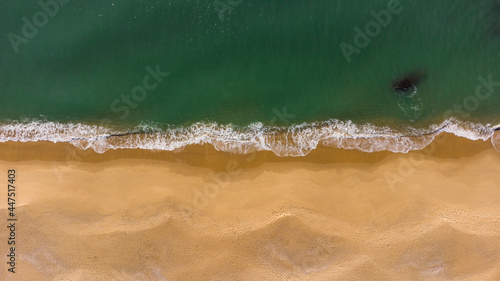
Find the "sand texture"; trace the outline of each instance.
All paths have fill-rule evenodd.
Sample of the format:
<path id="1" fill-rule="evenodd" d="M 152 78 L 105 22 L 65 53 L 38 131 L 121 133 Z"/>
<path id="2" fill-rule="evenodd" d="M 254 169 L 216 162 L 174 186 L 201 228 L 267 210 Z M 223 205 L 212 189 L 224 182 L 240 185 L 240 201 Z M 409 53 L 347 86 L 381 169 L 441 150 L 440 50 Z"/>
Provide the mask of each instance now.
<path id="1" fill-rule="evenodd" d="M 424 150 L 405 154 L 375 153 L 319 148 L 306 157 L 282 158 L 263 152 L 246 155 L 235 155 L 215 151 L 211 146 L 193 146 L 179 153 L 132 150 L 109 151 L 103 154 L 79 150 L 67 144 L 39 143 L 1 143 L 0 171 L 7 182 L 7 169 L 17 169 L 17 253 L 16 274 L 10 274 L 4 261 L 0 269 L 0 280 L 349 280 L 500 280 L 500 154 L 487 142 L 476 142 L 445 136 Z M 7 234 L 3 225 L 0 237 L 0 248 L 5 261 Z M 5 225 L 6 190 L 0 193 L 2 220 Z"/>

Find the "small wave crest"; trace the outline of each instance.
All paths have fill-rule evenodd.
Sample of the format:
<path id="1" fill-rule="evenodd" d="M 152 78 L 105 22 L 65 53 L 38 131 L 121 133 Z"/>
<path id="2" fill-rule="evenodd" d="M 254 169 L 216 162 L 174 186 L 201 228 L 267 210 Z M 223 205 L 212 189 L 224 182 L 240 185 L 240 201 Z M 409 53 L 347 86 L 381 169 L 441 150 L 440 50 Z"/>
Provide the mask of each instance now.
<path id="1" fill-rule="evenodd" d="M 12 122 L 0 125 L 0 142 L 14 141 L 23 142 L 49 141 L 54 143 L 61 142 L 70 143 L 81 149 L 92 149 L 100 154 L 110 149 L 142 149 L 175 151 L 180 150 L 189 145 L 212 144 L 217 150 L 245 155 L 254 151 L 271 151 L 279 156 L 305 156 L 319 145 L 348 149 L 355 149 L 366 152 L 389 151 L 399 153 L 406 153 L 410 151 L 422 149 L 431 143 L 435 137 L 444 132 L 473 140 L 487 140 L 491 138 L 494 146 L 497 140 L 493 138 L 495 132 L 500 126 L 459 121 L 455 119 L 450 119 L 438 124 L 432 125 L 425 129 L 418 129 L 409 127 L 402 129 L 394 129 L 387 126 L 376 126 L 372 124 L 356 124 L 351 121 L 344 121 L 332 119 L 327 121 L 298 124 L 285 127 L 276 127 L 266 126 L 261 123 L 256 123 L 243 127 L 213 123 L 196 123 L 186 127 L 162 129 L 153 125 L 142 124 L 130 131 L 121 131 L 100 126 L 75 123 L 62 123 L 42 121 L 18 122 Z"/>

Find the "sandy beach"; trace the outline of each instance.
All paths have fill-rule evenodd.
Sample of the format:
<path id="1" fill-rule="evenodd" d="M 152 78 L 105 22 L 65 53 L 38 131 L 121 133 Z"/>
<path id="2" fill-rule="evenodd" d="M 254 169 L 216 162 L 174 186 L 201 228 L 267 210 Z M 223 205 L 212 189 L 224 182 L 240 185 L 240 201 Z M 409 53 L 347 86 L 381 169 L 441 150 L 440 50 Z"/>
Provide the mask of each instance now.
<path id="1" fill-rule="evenodd" d="M 500 280 L 500 185 L 498 178 L 500 155 L 489 142 L 475 141 L 444 135 L 423 150 L 402 154 L 382 152 L 370 153 L 321 147 L 304 157 L 278 157 L 269 152 L 236 155 L 217 151 L 211 146 L 191 146 L 180 152 L 155 152 L 143 150 L 117 150 L 100 154 L 60 143 L 0 143 L 0 169 L 5 180 L 4 190 L 0 194 L 3 224 L 7 225 L 7 170 L 16 169 L 16 274 L 9 273 L 5 261 L 0 268 L 0 280 L 350 280 Z M 0 249 L 6 261 L 8 233 L 2 225 Z"/>

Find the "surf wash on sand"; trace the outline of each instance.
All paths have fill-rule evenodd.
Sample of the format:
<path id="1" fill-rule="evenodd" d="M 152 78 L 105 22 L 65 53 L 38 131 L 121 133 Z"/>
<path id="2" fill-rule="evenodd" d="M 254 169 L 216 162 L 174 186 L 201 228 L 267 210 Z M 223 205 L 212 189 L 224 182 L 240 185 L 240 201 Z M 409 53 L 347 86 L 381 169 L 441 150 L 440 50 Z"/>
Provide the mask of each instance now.
<path id="1" fill-rule="evenodd" d="M 101 126 L 77 124 L 66 124 L 50 122 L 38 122 L 6 124 L 0 126 L 0 142 L 15 141 L 23 142 L 44 141 L 70 143 L 82 149 L 92 149 L 99 153 L 112 149 L 141 149 L 174 151 L 189 145 L 211 144 L 218 150 L 234 153 L 250 153 L 254 151 L 271 151 L 280 156 L 305 156 L 319 144 L 327 146 L 345 149 L 355 149 L 366 152 L 389 151 L 399 153 L 406 153 L 413 150 L 419 150 L 430 144 L 440 133 L 449 133 L 472 140 L 487 140 L 491 138 L 500 125 L 494 126 L 463 122 L 454 119 L 450 119 L 439 124 L 433 125 L 426 129 L 407 128 L 406 132 L 399 132 L 387 127 L 379 127 L 369 124 L 356 125 L 352 122 L 335 120 L 307 124 L 293 125 L 289 127 L 267 127 L 259 123 L 242 128 L 229 125 L 219 125 L 215 123 L 197 123 L 188 127 L 163 130 L 159 128 L 143 126 L 135 130 L 119 132 Z"/>

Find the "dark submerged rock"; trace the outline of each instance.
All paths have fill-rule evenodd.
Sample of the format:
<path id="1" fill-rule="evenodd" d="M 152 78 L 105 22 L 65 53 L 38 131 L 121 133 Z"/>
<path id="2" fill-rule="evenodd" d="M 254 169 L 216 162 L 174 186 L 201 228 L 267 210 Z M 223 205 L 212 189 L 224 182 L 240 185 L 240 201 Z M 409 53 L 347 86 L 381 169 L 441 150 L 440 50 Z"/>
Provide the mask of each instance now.
<path id="1" fill-rule="evenodd" d="M 426 75 L 422 72 L 414 72 L 405 76 L 400 79 L 393 82 L 392 87 L 395 92 L 399 94 L 404 94 L 409 92 L 415 88 L 425 77 Z"/>

